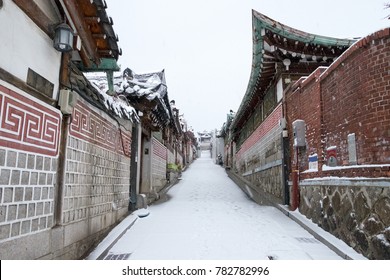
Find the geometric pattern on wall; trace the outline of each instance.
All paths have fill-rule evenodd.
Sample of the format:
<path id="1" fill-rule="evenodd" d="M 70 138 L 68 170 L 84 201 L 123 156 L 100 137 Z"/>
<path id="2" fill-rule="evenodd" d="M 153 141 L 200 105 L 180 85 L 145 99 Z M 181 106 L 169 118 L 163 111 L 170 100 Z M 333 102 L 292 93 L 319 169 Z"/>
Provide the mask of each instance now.
<path id="1" fill-rule="evenodd" d="M 273 111 L 256 129 L 244 142 L 241 146 L 239 150 L 236 154 L 236 161 L 240 160 L 244 153 L 251 149 L 257 143 L 265 137 L 271 130 L 277 126 L 279 126 L 279 122 L 282 117 L 283 117 L 282 104 L 280 103 Z"/>
<path id="2" fill-rule="evenodd" d="M 130 157 L 131 134 L 125 132 L 97 113 L 81 102 L 78 102 L 74 108 L 72 115 L 72 120 L 70 128 L 70 135 L 109 150 L 125 156 Z"/>
<path id="3" fill-rule="evenodd" d="M 154 155 L 159 157 L 164 160 L 168 159 L 167 158 L 167 148 L 160 142 L 156 139 L 154 137 L 152 142 L 153 146 L 153 153 Z"/>
<path id="4" fill-rule="evenodd" d="M 62 116 L 59 112 L 48 106 L 43 105 L 31 99 L 12 90 L 0 85 L 0 145 L 4 147 L 50 156 L 58 156 L 58 149 L 60 133 L 61 121 Z"/>

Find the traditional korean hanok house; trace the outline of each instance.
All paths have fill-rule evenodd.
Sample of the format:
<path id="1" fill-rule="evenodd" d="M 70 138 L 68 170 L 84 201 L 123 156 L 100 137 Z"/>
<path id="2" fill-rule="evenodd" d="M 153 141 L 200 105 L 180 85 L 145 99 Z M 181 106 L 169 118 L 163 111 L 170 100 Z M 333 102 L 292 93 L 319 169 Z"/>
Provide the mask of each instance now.
<path id="1" fill-rule="evenodd" d="M 142 129 L 140 132 L 140 153 L 138 157 L 140 168 L 140 193 L 146 194 L 149 202 L 153 201 L 159 197 L 159 192 L 169 183 L 173 183 L 177 178 L 183 166 L 183 132 L 180 125 L 177 112 L 172 109 L 168 96 L 168 94 L 164 71 L 144 74 L 137 74 L 128 68 L 123 71 L 123 76 L 115 79 L 115 84 L 114 91 L 120 96 L 126 99 L 128 103 L 135 108 L 141 121 Z"/>
<path id="2" fill-rule="evenodd" d="M 72 0 L 50 1 L 2 0 L 0 4 L 0 166 L 0 259 L 79 259 L 116 224 L 127 215 L 130 201 L 129 187 L 132 164 L 130 145 L 134 120 L 133 110 L 126 104 L 112 100 L 107 103 L 106 93 L 97 91 L 83 76 L 82 71 L 105 71 L 110 77 L 114 71 L 118 71 L 117 59 L 121 52 L 112 25 L 112 19 L 107 16 L 105 0 Z M 114 85 L 110 82 L 110 90 Z"/>
<path id="3" fill-rule="evenodd" d="M 288 137 L 294 137 L 287 134 L 285 117 L 282 102 L 284 90 L 292 83 L 301 77 L 308 75 L 321 66 L 328 66 L 340 56 L 354 41 L 321 36 L 304 32 L 282 24 L 273 20 L 258 12 L 252 11 L 253 53 L 252 69 L 247 89 L 239 108 L 229 128 L 228 155 L 232 169 L 229 174 L 252 198 L 260 203 L 272 202 L 286 204 L 290 204 L 289 197 L 288 174 L 293 171 L 289 165 L 289 158 L 293 156 L 288 149 Z"/>

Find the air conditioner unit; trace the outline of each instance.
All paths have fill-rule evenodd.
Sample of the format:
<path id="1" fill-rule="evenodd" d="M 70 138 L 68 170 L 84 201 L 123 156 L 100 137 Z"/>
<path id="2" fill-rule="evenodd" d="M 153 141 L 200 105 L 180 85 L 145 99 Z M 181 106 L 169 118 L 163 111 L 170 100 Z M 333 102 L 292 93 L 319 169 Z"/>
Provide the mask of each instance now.
<path id="1" fill-rule="evenodd" d="M 78 95 L 76 92 L 66 89 L 61 89 L 60 92 L 58 104 L 59 104 L 61 112 L 64 114 L 72 114 L 74 106 L 76 105 L 78 97 Z"/>

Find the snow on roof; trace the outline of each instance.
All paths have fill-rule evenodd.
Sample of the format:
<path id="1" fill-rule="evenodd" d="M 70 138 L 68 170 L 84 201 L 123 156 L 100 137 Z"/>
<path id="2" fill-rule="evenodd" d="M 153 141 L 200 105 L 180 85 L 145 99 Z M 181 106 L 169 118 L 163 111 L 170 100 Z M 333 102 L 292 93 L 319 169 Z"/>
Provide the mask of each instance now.
<path id="1" fill-rule="evenodd" d="M 112 96 L 107 94 L 108 90 L 108 84 L 106 75 L 99 72 L 94 72 L 90 73 L 84 73 L 85 76 L 94 88 L 101 96 L 104 100 L 104 104 L 106 108 L 113 111 L 118 117 L 130 119 L 134 115 L 138 120 L 138 116 L 134 108 L 128 103 L 126 99 L 119 95 L 117 96 Z"/>
<path id="2" fill-rule="evenodd" d="M 114 90 L 118 93 L 122 93 L 128 96 L 135 97 L 144 97 L 148 100 L 151 101 L 157 98 L 163 99 L 167 93 L 167 88 L 165 82 L 165 78 L 164 71 L 144 74 L 138 74 L 134 73 L 131 69 L 126 68 L 123 73 L 122 79 L 114 79 Z"/>

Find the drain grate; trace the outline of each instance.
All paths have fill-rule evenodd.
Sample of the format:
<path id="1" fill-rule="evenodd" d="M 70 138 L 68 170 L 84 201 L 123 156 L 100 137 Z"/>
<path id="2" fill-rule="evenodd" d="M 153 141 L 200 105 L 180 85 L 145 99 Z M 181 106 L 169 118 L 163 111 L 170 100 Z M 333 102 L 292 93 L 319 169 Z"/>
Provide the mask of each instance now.
<path id="1" fill-rule="evenodd" d="M 296 237 L 297 240 L 302 243 L 311 243 L 316 244 L 320 243 L 317 239 L 313 238 L 301 237 Z"/>
<path id="2" fill-rule="evenodd" d="M 105 257 L 104 260 L 124 260 L 128 259 L 131 255 L 131 253 L 127 254 L 110 254 Z"/>

